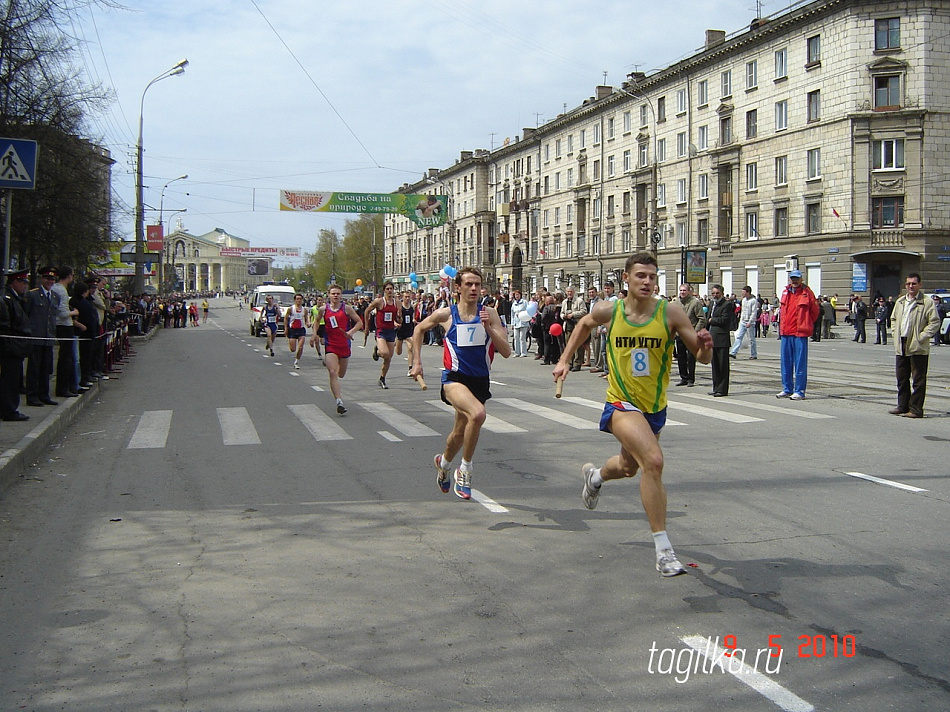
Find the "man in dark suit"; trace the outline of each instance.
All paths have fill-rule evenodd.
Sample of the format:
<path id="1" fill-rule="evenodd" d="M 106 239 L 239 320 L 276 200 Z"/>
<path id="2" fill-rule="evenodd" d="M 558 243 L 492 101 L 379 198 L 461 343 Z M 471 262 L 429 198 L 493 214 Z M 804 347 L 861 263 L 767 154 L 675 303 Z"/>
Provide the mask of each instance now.
<path id="1" fill-rule="evenodd" d="M 32 345 L 30 320 L 25 310 L 24 297 L 29 285 L 29 270 L 15 270 L 7 273 L 7 279 L 0 302 L 0 417 L 5 421 L 25 421 L 30 417 L 19 412 L 20 392 L 23 381 L 23 360 L 31 353 Z"/>
<path id="2" fill-rule="evenodd" d="M 26 293 L 26 309 L 30 319 L 31 329 L 34 340 L 32 350 L 28 360 L 26 390 L 27 406 L 58 405 L 50 396 L 50 378 L 53 366 L 54 339 L 56 332 L 56 309 L 53 303 L 53 295 L 51 290 L 57 276 L 55 268 L 45 267 L 40 270 L 40 285 Z"/>
<path id="3" fill-rule="evenodd" d="M 715 397 L 728 396 L 730 367 L 729 350 L 731 346 L 731 340 L 730 331 L 735 318 L 735 304 L 732 300 L 725 298 L 722 285 L 714 284 L 709 291 L 713 301 L 710 308 L 708 328 L 713 340 L 713 352 L 711 361 L 713 389 L 709 394 Z"/>

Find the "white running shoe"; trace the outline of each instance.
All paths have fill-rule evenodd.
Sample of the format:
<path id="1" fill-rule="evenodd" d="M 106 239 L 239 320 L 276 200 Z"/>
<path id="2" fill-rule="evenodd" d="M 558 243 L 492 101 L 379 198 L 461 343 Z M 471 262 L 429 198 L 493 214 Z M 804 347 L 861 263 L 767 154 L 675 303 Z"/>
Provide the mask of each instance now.
<path id="1" fill-rule="evenodd" d="M 803 393 L 797 392 L 790 396 L 790 400 L 797 401 L 804 400 L 805 397 Z"/>
<path id="2" fill-rule="evenodd" d="M 679 575 L 685 573 L 685 569 L 682 564 L 678 561 L 677 557 L 672 549 L 663 549 L 657 557 L 656 568 L 664 577 L 670 577 Z"/>
<path id="3" fill-rule="evenodd" d="M 776 394 L 776 398 L 789 398 L 792 394 L 786 391 L 782 391 L 782 392 Z"/>
<path id="4" fill-rule="evenodd" d="M 294 369 L 299 370 L 300 368 L 297 358 L 294 361 Z"/>
<path id="5" fill-rule="evenodd" d="M 584 486 L 582 492 L 582 497 L 585 507 L 590 510 L 594 510 L 596 508 L 600 492 L 600 487 L 595 487 L 590 483 L 594 473 L 595 467 L 592 463 L 585 463 L 582 467 L 582 473 L 584 477 Z"/>

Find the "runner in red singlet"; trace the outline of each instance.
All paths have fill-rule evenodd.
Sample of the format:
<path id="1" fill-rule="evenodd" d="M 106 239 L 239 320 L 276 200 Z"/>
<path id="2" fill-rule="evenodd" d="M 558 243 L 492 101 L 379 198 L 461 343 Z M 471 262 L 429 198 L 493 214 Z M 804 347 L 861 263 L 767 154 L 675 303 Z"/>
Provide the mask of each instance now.
<path id="1" fill-rule="evenodd" d="M 336 401 L 337 412 L 341 415 L 347 412 L 342 400 L 339 380 L 345 376 L 351 351 L 351 344 L 353 337 L 363 326 L 362 320 L 354 309 L 342 301 L 342 288 L 333 284 L 328 291 L 329 301 L 321 307 L 317 322 L 321 316 L 324 322 L 324 364 L 328 371 L 330 390 Z"/>

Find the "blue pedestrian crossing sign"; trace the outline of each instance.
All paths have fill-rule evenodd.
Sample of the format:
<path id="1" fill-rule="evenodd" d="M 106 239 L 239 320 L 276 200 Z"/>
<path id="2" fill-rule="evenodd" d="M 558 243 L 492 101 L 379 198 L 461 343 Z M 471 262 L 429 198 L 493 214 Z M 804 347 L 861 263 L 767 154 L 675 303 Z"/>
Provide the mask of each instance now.
<path id="1" fill-rule="evenodd" d="M 17 189 L 35 189 L 35 183 L 38 147 L 36 141 L 5 138 L 0 138 L 0 188 Z"/>

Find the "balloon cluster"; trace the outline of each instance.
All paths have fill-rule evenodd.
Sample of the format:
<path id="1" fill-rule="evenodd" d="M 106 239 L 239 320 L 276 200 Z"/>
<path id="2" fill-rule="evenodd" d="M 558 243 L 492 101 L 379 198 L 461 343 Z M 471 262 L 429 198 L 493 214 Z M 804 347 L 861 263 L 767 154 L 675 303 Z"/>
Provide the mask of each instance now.
<path id="1" fill-rule="evenodd" d="M 440 271 L 440 277 L 444 280 L 449 279 L 453 279 L 456 277 L 458 270 L 447 263 Z"/>
<path id="2" fill-rule="evenodd" d="M 525 310 L 521 311 L 517 316 L 522 323 L 526 324 L 537 314 L 539 306 L 537 301 L 530 301 Z"/>
<path id="3" fill-rule="evenodd" d="M 412 289 L 417 291 L 418 287 L 417 274 L 414 272 L 412 272 L 408 275 L 410 280 Z"/>

